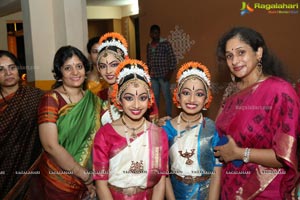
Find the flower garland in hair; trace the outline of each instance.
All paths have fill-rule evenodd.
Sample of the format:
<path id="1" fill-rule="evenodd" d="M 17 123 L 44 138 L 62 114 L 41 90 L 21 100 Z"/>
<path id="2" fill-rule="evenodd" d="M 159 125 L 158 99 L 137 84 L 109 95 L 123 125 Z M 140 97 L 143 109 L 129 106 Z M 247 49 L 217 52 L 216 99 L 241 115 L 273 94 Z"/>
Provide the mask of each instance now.
<path id="1" fill-rule="evenodd" d="M 212 101 L 211 84 L 210 80 L 211 78 L 210 72 L 206 66 L 198 62 L 194 62 L 193 61 L 186 63 L 181 66 L 177 73 L 176 80 L 177 85 L 176 86 L 173 93 L 173 102 L 178 108 L 180 105 L 178 98 L 179 88 L 187 78 L 193 76 L 198 78 L 206 85 L 205 87 L 207 90 L 207 96 L 206 103 L 204 107 L 207 109 L 210 105 Z"/>
<path id="2" fill-rule="evenodd" d="M 152 105 L 154 101 L 154 96 L 153 92 L 151 88 L 151 80 L 149 74 L 148 66 L 141 61 L 133 59 L 126 59 L 119 64 L 115 72 L 117 79 L 116 83 L 113 86 L 111 94 L 110 92 L 110 97 L 112 101 L 117 108 L 122 109 L 122 107 L 119 101 L 118 96 L 119 90 L 119 86 L 122 85 L 127 84 L 122 81 L 125 80 L 126 76 L 135 74 L 143 78 L 145 82 L 149 87 L 149 97 L 150 99 L 148 105 L 149 109 Z M 129 81 L 133 79 L 131 79 L 130 80 L 126 80 L 127 83 Z"/>
<path id="3" fill-rule="evenodd" d="M 122 50 L 124 54 L 125 58 L 128 57 L 128 45 L 126 40 L 121 34 L 114 32 L 109 32 L 105 34 L 100 38 L 98 43 L 101 45 L 98 48 L 98 52 L 99 52 L 103 49 L 110 46 L 114 46 Z M 110 38 L 111 38 L 111 40 L 107 40 Z"/>

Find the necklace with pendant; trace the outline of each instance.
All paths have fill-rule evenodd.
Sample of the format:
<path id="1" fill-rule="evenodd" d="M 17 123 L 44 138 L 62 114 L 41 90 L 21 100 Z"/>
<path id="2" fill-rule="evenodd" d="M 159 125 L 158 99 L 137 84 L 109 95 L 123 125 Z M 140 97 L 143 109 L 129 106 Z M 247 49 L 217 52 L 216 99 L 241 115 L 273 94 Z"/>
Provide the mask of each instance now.
<path id="1" fill-rule="evenodd" d="M 134 128 L 129 127 L 125 121 L 124 116 L 122 116 L 121 121 L 122 123 L 125 127 L 125 133 L 128 133 L 128 129 L 132 131 L 131 136 L 131 137 L 135 139 L 137 136 L 136 131 L 138 131 L 143 125 L 144 123 L 145 125 L 145 121 L 146 121 L 144 117 L 141 123 L 141 124 Z"/>
<path id="2" fill-rule="evenodd" d="M 199 117 L 198 117 L 194 120 L 190 120 L 184 119 L 183 115 L 181 113 L 179 116 L 183 122 L 187 123 L 186 127 L 185 128 L 186 130 L 190 130 L 191 128 L 191 124 L 192 124 L 198 121 L 202 118 L 202 116 L 200 113 Z"/>
<path id="3" fill-rule="evenodd" d="M 195 144 L 195 142 L 189 152 L 186 148 L 186 150 L 184 153 L 183 150 L 179 150 L 178 152 L 180 156 L 186 159 L 187 159 L 185 163 L 187 165 L 191 165 L 195 162 L 190 158 L 195 154 L 195 151 L 196 149 Z M 175 139 L 179 139 L 183 136 L 180 133 L 180 123 L 182 119 L 185 123 L 186 122 L 188 122 L 187 120 L 185 121 L 184 120 L 182 117 L 182 113 L 181 112 L 177 119 L 177 138 Z M 201 126 L 203 119 L 202 120 L 202 115 L 201 113 L 197 119 L 192 121 L 189 123 L 188 124 L 185 129 L 188 132 L 185 134 L 189 134 L 189 131 L 191 131 L 191 124 L 194 123 L 199 120 L 199 124 L 196 126 Z M 198 131 L 195 135 L 196 138 L 198 138 Z M 179 148 L 180 141 L 176 141 L 178 142 L 178 146 Z M 197 139 L 192 140 L 194 141 L 195 140 L 197 144 Z M 197 128 L 196 131 L 198 130 Z"/>
<path id="4" fill-rule="evenodd" d="M 143 173 L 144 171 L 144 163 L 142 159 L 138 161 L 139 160 L 134 157 L 136 157 L 135 155 L 139 153 L 137 152 L 136 151 L 134 155 L 132 152 L 130 138 L 129 134 L 128 133 L 128 129 L 132 130 L 133 132 L 133 136 L 131 135 L 135 140 L 137 136 L 135 133 L 135 131 L 139 130 L 144 124 L 144 130 L 143 136 L 146 137 L 144 134 L 148 134 L 146 132 L 147 128 L 147 124 L 145 118 L 143 118 L 141 125 L 135 128 L 132 128 L 128 127 L 123 118 L 125 117 L 122 117 L 121 119 L 122 123 L 125 127 L 125 135 L 128 147 L 131 154 L 131 158 L 134 160 L 131 160 L 130 166 L 128 171 L 131 173 L 136 174 Z M 146 146 L 144 143 L 142 146 Z"/>
<path id="5" fill-rule="evenodd" d="M 65 93 L 68 98 L 69 102 L 72 104 L 73 103 L 70 96 L 67 91 L 65 87 L 64 86 L 63 84 L 62 87 Z M 84 94 L 81 88 L 80 91 L 83 98 L 84 96 Z"/>

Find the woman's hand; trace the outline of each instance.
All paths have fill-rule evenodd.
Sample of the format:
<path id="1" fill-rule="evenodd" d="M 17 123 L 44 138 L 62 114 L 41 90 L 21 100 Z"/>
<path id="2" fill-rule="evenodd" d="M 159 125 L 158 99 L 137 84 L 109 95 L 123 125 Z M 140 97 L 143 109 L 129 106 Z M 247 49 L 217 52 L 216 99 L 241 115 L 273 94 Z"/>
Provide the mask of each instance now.
<path id="1" fill-rule="evenodd" d="M 221 146 L 217 146 L 214 148 L 215 152 L 214 155 L 219 158 L 220 161 L 223 161 L 227 163 L 227 162 L 240 159 L 240 161 L 243 157 L 243 149 L 237 146 L 237 145 L 234 140 L 231 136 L 227 135 L 228 139 L 228 143 L 225 143 L 227 144 Z"/>
<path id="2" fill-rule="evenodd" d="M 96 188 L 92 182 L 91 184 L 87 185 L 86 186 L 88 190 L 90 198 L 92 199 L 96 197 Z"/>
<path id="3" fill-rule="evenodd" d="M 165 125 L 167 120 L 173 119 L 169 116 L 164 116 L 166 117 L 159 118 L 157 122 L 157 126 L 161 126 L 160 127 Z"/>

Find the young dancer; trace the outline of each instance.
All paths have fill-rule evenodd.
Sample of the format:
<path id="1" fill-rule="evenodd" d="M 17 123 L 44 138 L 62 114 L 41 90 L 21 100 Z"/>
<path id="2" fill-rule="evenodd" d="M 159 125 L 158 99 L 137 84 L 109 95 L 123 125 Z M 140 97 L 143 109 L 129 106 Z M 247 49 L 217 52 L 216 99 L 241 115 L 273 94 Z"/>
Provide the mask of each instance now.
<path id="1" fill-rule="evenodd" d="M 180 114 L 172 120 L 168 120 L 163 128 L 165 129 L 168 135 L 169 144 L 170 168 L 170 175 L 167 179 L 166 195 L 168 199 L 208 199 L 218 199 L 220 191 L 220 180 L 221 164 L 215 159 L 213 149 L 216 145 L 219 139 L 214 122 L 210 119 L 203 116 L 202 111 L 208 108 L 212 100 L 210 88 L 210 74 L 207 67 L 197 62 L 189 62 L 181 66 L 177 74 L 176 80 L 177 84 L 173 96 L 173 100 L 176 106 L 182 110 Z"/>
<path id="2" fill-rule="evenodd" d="M 110 92 L 112 92 L 113 85 L 116 83 L 116 77 L 115 72 L 120 62 L 128 58 L 128 47 L 126 39 L 120 34 L 115 32 L 110 32 L 105 34 L 101 37 L 99 41 L 97 63 L 97 67 L 100 74 L 107 83 L 109 87 L 99 92 L 98 95 L 103 101 L 102 108 L 101 117 L 101 121 L 103 125 L 107 123 L 111 123 L 111 122 L 120 118 L 121 114 L 117 108 L 113 104 L 108 97 Z M 158 110 L 156 104 L 152 104 L 154 105 L 148 110 L 147 115 L 152 121 L 156 121 L 158 118 Z"/>
<path id="3" fill-rule="evenodd" d="M 163 199 L 165 190 L 165 173 L 167 169 L 168 153 L 167 135 L 163 129 L 145 119 L 144 114 L 152 105 L 154 101 L 154 96 L 151 90 L 151 84 L 147 66 L 140 61 L 127 59 L 120 64 L 116 70 L 116 82 L 113 86 L 113 92 L 110 93 L 110 97 L 116 108 L 123 111 L 120 118 L 103 126 L 98 132 L 94 142 L 93 157 L 97 195 L 102 199 L 108 200 L 111 199 L 128 199 L 132 200 L 157 198 L 158 199 Z"/>

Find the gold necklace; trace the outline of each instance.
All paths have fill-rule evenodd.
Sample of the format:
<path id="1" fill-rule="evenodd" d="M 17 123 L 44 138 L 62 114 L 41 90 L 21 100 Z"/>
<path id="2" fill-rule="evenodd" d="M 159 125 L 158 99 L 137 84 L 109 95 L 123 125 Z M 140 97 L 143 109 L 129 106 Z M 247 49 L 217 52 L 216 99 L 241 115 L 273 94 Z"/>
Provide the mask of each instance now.
<path id="1" fill-rule="evenodd" d="M 203 114 L 198 115 L 200 116 L 198 117 L 194 120 L 190 120 L 184 119 L 183 115 L 181 113 L 179 116 L 183 122 L 187 123 L 187 126 L 185 128 L 186 130 L 190 130 L 191 128 L 191 124 L 195 123 L 196 122 L 201 119 L 202 115 Z"/>
<path id="2" fill-rule="evenodd" d="M 187 159 L 185 163 L 187 165 L 191 165 L 195 162 L 190 158 L 195 154 L 196 146 L 195 148 L 193 144 L 193 147 L 189 150 L 191 151 L 186 150 L 183 154 L 183 151 L 181 150 L 178 151 L 179 155 L 184 158 Z M 181 138 L 180 129 L 180 121 L 183 120 L 183 121 L 186 119 L 183 119 L 182 114 L 182 112 L 181 111 L 177 120 L 177 139 Z M 199 124 L 201 127 L 202 123 L 201 121 L 202 119 L 202 114 L 200 114 L 200 117 L 199 117 L 195 120 L 192 121 L 193 123 L 199 120 Z M 186 129 L 188 132 L 191 128 L 188 123 L 187 127 L 186 125 Z M 196 133 L 195 137 L 198 137 L 198 133 Z M 179 142 L 178 140 L 178 146 L 179 144 L 180 140 Z M 185 122 L 187 122 L 186 120 Z"/>
<path id="3" fill-rule="evenodd" d="M 134 128 L 129 127 L 125 122 L 124 117 L 123 115 L 121 119 L 122 124 L 126 127 L 125 130 L 125 132 L 126 136 L 128 132 L 127 128 L 128 129 L 132 131 L 131 137 L 135 139 L 137 137 L 136 132 L 138 130 L 142 127 L 145 121 L 145 119 L 144 117 L 141 123 L 141 124 Z"/>
<path id="4" fill-rule="evenodd" d="M 111 103 L 109 99 L 108 102 L 108 109 L 109 115 L 111 119 L 112 123 L 114 121 L 111 109 Z"/>
<path id="5" fill-rule="evenodd" d="M 62 87 L 65 93 L 68 98 L 68 101 L 69 99 L 70 103 L 73 103 L 71 99 L 69 94 L 68 94 L 66 89 L 65 88 L 63 84 Z M 81 88 L 80 91 L 83 98 L 84 96 L 84 94 Z"/>

